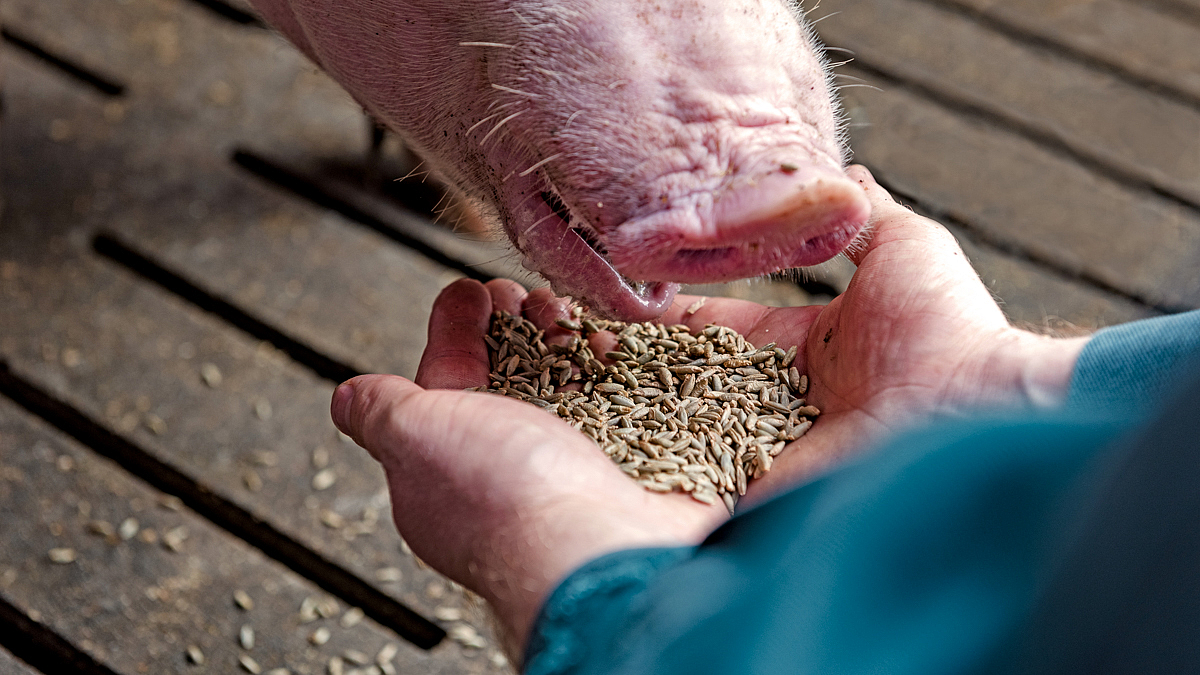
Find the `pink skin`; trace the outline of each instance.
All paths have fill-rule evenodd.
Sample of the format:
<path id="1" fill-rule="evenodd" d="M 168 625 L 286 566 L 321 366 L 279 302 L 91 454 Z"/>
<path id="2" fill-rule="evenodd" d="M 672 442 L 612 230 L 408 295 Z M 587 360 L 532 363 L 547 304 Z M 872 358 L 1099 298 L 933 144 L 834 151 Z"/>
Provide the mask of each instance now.
<path id="1" fill-rule="evenodd" d="M 600 0 L 477 0 L 469 3 L 446 0 L 253 0 L 265 17 L 345 86 L 374 115 L 401 133 L 435 171 L 459 187 L 501 226 L 523 256 L 524 266 L 545 276 L 560 295 L 571 295 L 600 312 L 628 319 L 649 319 L 667 310 L 679 282 L 722 281 L 820 263 L 840 252 L 857 234 L 871 213 L 868 201 L 844 173 L 844 156 L 826 70 L 803 23 L 784 0 L 663 0 L 653 3 Z M 625 279 L 650 282 L 635 290 Z"/>

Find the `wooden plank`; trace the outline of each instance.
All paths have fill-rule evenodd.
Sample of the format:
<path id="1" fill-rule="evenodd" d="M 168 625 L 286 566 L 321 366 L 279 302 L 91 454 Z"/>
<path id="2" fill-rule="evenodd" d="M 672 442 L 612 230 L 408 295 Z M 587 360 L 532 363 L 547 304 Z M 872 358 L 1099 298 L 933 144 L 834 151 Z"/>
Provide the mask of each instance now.
<path id="1" fill-rule="evenodd" d="M 248 199 L 238 207 L 243 211 L 249 201 L 268 213 L 262 218 L 244 222 L 222 205 L 215 205 L 207 217 L 183 234 L 171 228 L 169 222 L 154 217 L 122 221 L 122 240 L 184 276 L 207 292 L 248 310 L 252 315 L 359 372 L 388 372 L 413 377 L 426 341 L 426 318 L 440 289 L 461 275 L 369 232 L 359 230 L 306 205 L 245 182 L 233 182 Z M 178 204 L 157 204 L 152 209 L 133 204 L 123 212 L 147 216 L 178 212 Z"/>
<path id="2" fill-rule="evenodd" d="M 847 70 L 878 89 L 856 88 L 843 90 L 856 160 L 867 164 L 891 188 L 965 224 L 1001 246 L 1015 246 L 1031 257 L 1162 308 L 1200 307 L 1200 282 L 1193 269 L 1200 252 L 1200 214 L 1151 193 L 1132 189 L 1095 174 L 1066 158 L 1022 137 L 955 114 L 893 83 L 884 83 L 864 72 Z"/>
<path id="3" fill-rule="evenodd" d="M 0 597 L 36 622 L 52 629 L 78 650 L 118 673 L 175 672 L 245 672 L 238 664 L 243 655 L 252 657 L 263 671 L 285 666 L 295 673 L 322 673 L 329 658 L 351 649 L 373 656 L 386 644 L 396 644 L 396 668 L 402 672 L 442 673 L 463 672 L 447 649 L 428 653 L 401 642 L 367 618 L 347 629 L 341 623 L 345 605 L 326 618 L 304 621 L 298 611 L 307 598 L 327 598 L 322 590 L 228 534 L 23 411 L 6 399 L 0 399 L 0 539 L 10 544 L 0 548 Z M 327 644 L 315 648 L 307 639 L 320 626 L 332 634 Z M 187 647 L 200 647 L 205 664 L 188 666 Z M 251 609 L 240 609 L 233 600 L 236 591 L 244 591 L 254 601 Z M 249 649 L 238 643 L 243 625 L 254 629 L 253 645 Z"/>
<path id="4" fill-rule="evenodd" d="M 1145 182 L 1200 206 L 1200 109 L 1160 96 L 1107 73 L 1088 68 L 1053 52 L 1033 48 L 984 27 L 964 16 L 917 0 L 826 0 L 821 10 L 836 13 L 817 25 L 825 43 L 851 49 L 856 55 L 855 64 L 924 87 L 932 93 L 1017 126 L 1042 143 L 1057 145 L 1133 181 Z"/>
<path id="5" fill-rule="evenodd" d="M 930 0 L 942 5 L 978 12 L 982 17 L 1045 42 L 1061 45 L 1145 82 L 1162 86 L 1193 102 L 1200 101 L 1200 51 L 1194 47 L 1200 43 L 1200 27 L 1148 7 L 1119 0 Z"/>
<path id="6" fill-rule="evenodd" d="M 1159 314 L 1141 304 L 1048 271 L 1044 267 L 980 244 L 962 229 L 949 226 L 985 285 L 990 289 L 1011 323 L 1035 332 L 1057 334 L 1093 331 L 1103 327 L 1154 316 Z"/>
<path id="7" fill-rule="evenodd" d="M 1200 0 L 1133 0 L 1139 4 L 1146 5 L 1166 14 L 1178 17 L 1196 24 L 1200 26 Z"/>
<path id="8" fill-rule="evenodd" d="M 1181 10 L 1186 9 L 1192 10 L 1200 12 L 1200 0 L 1143 0 L 1152 6 L 1167 7 L 1172 6 Z"/>

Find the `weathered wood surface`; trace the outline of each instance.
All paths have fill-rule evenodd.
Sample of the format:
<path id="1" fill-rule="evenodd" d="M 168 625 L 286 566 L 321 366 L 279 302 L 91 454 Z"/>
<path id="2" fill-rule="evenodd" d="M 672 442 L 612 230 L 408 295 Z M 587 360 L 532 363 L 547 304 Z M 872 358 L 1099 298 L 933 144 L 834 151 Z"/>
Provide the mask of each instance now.
<path id="1" fill-rule="evenodd" d="M 1082 159 L 1122 177 L 1147 184 L 1200 206 L 1200 109 L 1133 85 L 1107 72 L 1096 71 L 1058 53 L 1032 49 L 1009 36 L 996 33 L 958 13 L 917 0 L 825 0 L 820 11 L 838 12 L 818 25 L 822 38 L 833 45 L 853 50 L 855 66 L 872 69 L 924 88 L 946 101 L 971 107 L 971 111 L 992 116 L 1037 136 L 1043 144 L 1057 144 Z M 1191 51 L 1200 51 L 1200 31 Z"/>
<path id="2" fill-rule="evenodd" d="M 1191 21 L 1184 21 L 1155 7 L 1153 1 L 1142 4 L 1125 0 L 929 0 L 943 6 L 967 10 L 988 21 L 994 28 L 1010 30 L 1034 39 L 1035 44 L 1071 49 L 1090 60 L 1145 82 L 1155 84 L 1193 102 L 1200 101 L 1200 52 L 1195 48 L 1200 42 L 1200 24 L 1193 15 Z M 1184 3 L 1167 1 L 1158 4 L 1180 6 Z M 1196 9 L 1193 2 L 1186 7 Z"/>
<path id="3" fill-rule="evenodd" d="M 325 592 L 140 481 L 6 401 L 0 402 L 0 540 L 10 544 L 0 548 L 0 599 L 56 632 L 99 663 L 118 673 L 240 672 L 239 657 L 250 656 L 264 671 L 283 666 L 298 674 L 324 672 L 329 658 L 353 649 L 374 657 L 386 644 L 396 643 L 396 668 L 401 672 L 452 673 L 462 664 L 443 649 L 431 654 L 400 642 L 368 618 L 346 629 L 341 621 L 348 607 L 339 604 L 328 616 L 305 620 L 300 611 L 305 599 L 326 599 Z M 315 648 L 307 638 L 321 626 L 332 634 L 326 644 Z M 187 647 L 199 646 L 205 663 L 188 665 Z M 241 609 L 234 601 L 236 591 L 245 592 L 254 601 L 251 609 Z M 238 640 L 243 626 L 250 626 L 255 634 L 250 649 Z"/>
<path id="4" fill-rule="evenodd" d="M 1026 329 L 1051 334 L 1075 334 L 1080 331 L 1093 331 L 1103 327 L 1158 315 L 1156 311 L 1140 303 L 1102 291 L 1066 276 L 1047 270 L 1043 266 L 1017 256 L 999 253 L 990 245 L 979 242 L 973 234 L 955 226 L 949 226 L 964 252 L 1011 322 Z"/>
<path id="5" fill-rule="evenodd" d="M 110 72 L 128 73 L 131 95 L 121 103 L 129 109 L 116 123 L 104 124 L 100 105 L 64 94 L 49 107 L 43 93 L 36 97 L 83 135 L 100 121 L 103 138 L 70 159 L 87 167 L 74 199 L 86 202 L 82 225 L 112 230 L 160 256 L 206 290 L 253 310 L 253 314 L 351 365 L 412 375 L 424 343 L 424 326 L 413 318 L 424 316 L 440 288 L 456 274 L 410 251 L 385 244 L 382 238 L 330 220 L 327 212 L 283 194 L 246 173 L 229 159 L 235 147 L 245 139 L 264 147 L 297 145 L 316 156 L 366 147 L 363 117 L 341 90 L 311 72 L 313 68 L 269 31 L 232 25 L 185 2 L 145 2 L 111 6 L 68 2 L 19 4 L 19 18 L 39 26 L 40 32 L 59 36 L 91 62 L 103 59 Z M 170 54 L 156 56 L 160 43 L 142 39 L 149 27 L 170 38 Z M 158 151 L 146 152 L 146 127 L 152 129 Z M 320 111 L 309 116 L 288 111 Z M 213 63 L 212 54 L 228 56 Z"/>
<path id="6" fill-rule="evenodd" d="M 5 250 L 27 253 L 29 257 L 9 260 L 6 275 L 4 353 L 11 364 L 122 434 L 138 434 L 152 452 L 256 514 L 328 556 L 360 569 L 364 579 L 402 558 L 395 535 L 377 547 L 352 542 L 319 522 L 319 511 L 341 495 L 343 516 L 355 520 L 362 509 L 378 501 L 383 485 L 380 470 L 362 452 L 339 441 L 326 412 L 332 385 L 277 354 L 274 350 L 224 326 L 220 320 L 197 311 L 125 271 L 88 254 L 87 243 L 53 237 L 56 222 L 33 223 L 23 233 L 11 228 L 2 233 Z M 321 448 L 330 454 L 329 464 L 343 477 L 340 484 L 313 508 L 304 508 L 315 472 L 310 455 Z M 52 159 L 21 143 L 20 134 L 10 133 L 18 141 L 6 161 L 28 161 L 15 171 L 26 172 Z M 21 68 L 10 68 L 8 105 L 16 112 L 23 110 Z M 207 364 L 219 374 L 220 384 L 207 385 L 200 372 Z M 244 487 L 250 471 L 264 480 L 259 493 Z M 41 260 L 33 256 L 47 242 L 59 250 Z M 271 452 L 276 464 L 265 467 L 255 452 Z M 149 432 L 146 420 L 162 420 L 159 433 Z M 40 198 L 49 201 L 55 197 L 49 189 Z M 385 533 L 390 521 L 380 518 Z"/>
<path id="7" fill-rule="evenodd" d="M 19 318 L 7 324 L 2 349 L 16 371 L 50 390 L 109 429 L 132 440 L 151 455 L 176 468 L 223 499 L 352 572 L 372 586 L 429 616 L 441 607 L 453 607 L 478 620 L 479 616 L 441 576 L 420 568 L 405 551 L 389 520 L 386 496 L 378 467 L 359 449 L 339 439 L 328 420 L 327 408 L 332 385 L 263 346 L 109 265 L 61 252 L 56 264 L 36 266 L 10 262 L 6 269 L 4 315 Z M 325 490 L 314 490 L 314 454 L 323 452 L 336 481 Z M 487 654 L 472 650 L 457 650 L 463 668 L 484 662 Z M 219 384 L 212 373 L 221 372 Z"/>
<path id="8" fill-rule="evenodd" d="M 1194 23 L 1200 24 L 1200 0 L 1146 0 L 1149 5 L 1156 8 L 1165 13 L 1185 18 Z"/>
<path id="9" fill-rule="evenodd" d="M 0 233 L 0 355 L 19 377 L 61 400 L 125 442 L 149 465 L 158 461 L 239 518 L 158 509 L 152 488 L 55 431 L 0 397 L 0 465 L 17 467 L 23 483 L 0 482 L 0 508 L 17 509 L 0 524 L 0 574 L 3 602 L 40 613 L 41 625 L 116 672 L 179 672 L 188 625 L 209 628 L 210 672 L 232 672 L 238 615 L 227 600 L 233 587 L 276 587 L 255 610 L 276 620 L 252 653 L 263 663 L 316 667 L 303 627 L 288 622 L 303 597 L 325 591 L 236 538 L 274 532 L 386 601 L 430 616 L 463 613 L 481 627 L 479 611 L 450 584 L 406 554 L 391 522 L 379 467 L 332 429 L 327 410 L 333 372 L 368 370 L 413 374 L 422 347 L 426 314 L 439 288 L 454 277 L 512 274 L 514 260 L 497 247 L 438 229 L 353 177 L 404 167 L 402 156 L 368 164 L 366 120 L 346 95 L 273 32 L 234 21 L 207 0 L 131 0 L 119 3 L 17 0 L 0 5 L 5 27 L 123 87 L 120 94 L 73 77 L 11 45 L 6 48 Z M 855 157 L 916 209 L 945 221 L 1012 321 L 1046 329 L 1092 328 L 1200 304 L 1200 210 L 1200 51 L 1200 0 L 1018 0 L 825 0 L 818 29 L 829 43 L 856 51 L 860 61 L 840 70 L 872 86 L 844 89 Z M 181 523 L 190 531 L 184 554 L 134 539 L 114 545 L 82 532 L 87 520 L 132 514 L 132 500 L 142 500 L 137 517 L 159 534 Z M 492 668 L 495 651 L 445 644 L 429 655 L 404 645 L 405 672 L 473 672 Z M 704 290 L 786 304 L 810 300 L 791 284 L 758 282 Z M 210 574 L 212 598 L 184 585 L 164 591 L 197 609 L 184 619 L 154 591 L 186 569 Z M 313 184 L 282 186 L 253 165 L 261 157 Z M 44 555 L 59 540 L 79 551 L 78 562 L 54 566 Z M 333 471 L 333 485 L 315 490 L 318 463 Z M 396 638 L 366 621 L 368 641 Z M 845 284 L 845 265 L 825 278 L 834 289 Z M 58 471 L 58 456 L 71 457 L 71 471 Z M 97 613 L 72 613 L 67 598 Z M 344 370 L 321 369 L 324 356 Z"/>

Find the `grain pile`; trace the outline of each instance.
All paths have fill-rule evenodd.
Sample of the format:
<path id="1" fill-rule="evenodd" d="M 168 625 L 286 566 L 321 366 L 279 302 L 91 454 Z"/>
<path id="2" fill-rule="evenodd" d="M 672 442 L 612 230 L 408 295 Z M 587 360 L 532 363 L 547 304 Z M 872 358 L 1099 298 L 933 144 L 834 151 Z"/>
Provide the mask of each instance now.
<path id="1" fill-rule="evenodd" d="M 808 379 L 793 366 L 795 346 L 786 352 L 773 343 L 757 348 L 728 327 L 709 325 L 696 336 L 684 325 L 620 322 L 583 317 L 577 308 L 571 320 L 558 320 L 558 326 L 575 333 L 567 345 L 546 345 L 543 332 L 528 320 L 503 312 L 494 313 L 487 341 L 491 363 L 490 385 L 477 389 L 518 398 L 557 415 L 588 436 L 626 473 L 647 489 L 660 492 L 683 491 L 707 505 L 721 500 L 731 512 L 750 480 L 767 472 L 785 444 L 807 433 L 819 411 L 804 400 Z M 611 331 L 617 337 L 617 349 L 604 354 L 611 364 L 603 364 L 593 352 L 587 339 L 600 331 Z"/>

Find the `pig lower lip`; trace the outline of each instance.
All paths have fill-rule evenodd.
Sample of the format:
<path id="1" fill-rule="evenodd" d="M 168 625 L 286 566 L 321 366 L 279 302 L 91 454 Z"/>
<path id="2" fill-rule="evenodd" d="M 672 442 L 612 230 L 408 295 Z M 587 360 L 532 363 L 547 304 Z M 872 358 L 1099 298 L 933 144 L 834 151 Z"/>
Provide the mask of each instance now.
<path id="1" fill-rule="evenodd" d="M 541 265 L 539 271 L 550 280 L 553 288 L 559 295 L 570 295 L 599 314 L 627 321 L 645 321 L 657 318 L 669 307 L 678 289 L 678 284 L 658 281 L 639 283 L 637 290 L 615 268 L 563 221 L 559 220 L 560 241 L 552 250 L 547 251 L 563 263 L 570 261 L 569 271 L 556 272 Z"/>
<path id="2" fill-rule="evenodd" d="M 669 307 L 678 289 L 678 283 L 650 282 L 635 290 L 626 279 L 567 222 L 556 213 L 545 199 L 528 200 L 526 208 L 516 209 L 505 223 L 509 236 L 523 254 L 525 267 L 546 277 L 557 295 L 569 295 L 602 315 L 629 321 L 643 321 L 657 318 Z M 526 194 L 533 192 L 540 177 L 533 177 L 525 186 Z"/>

